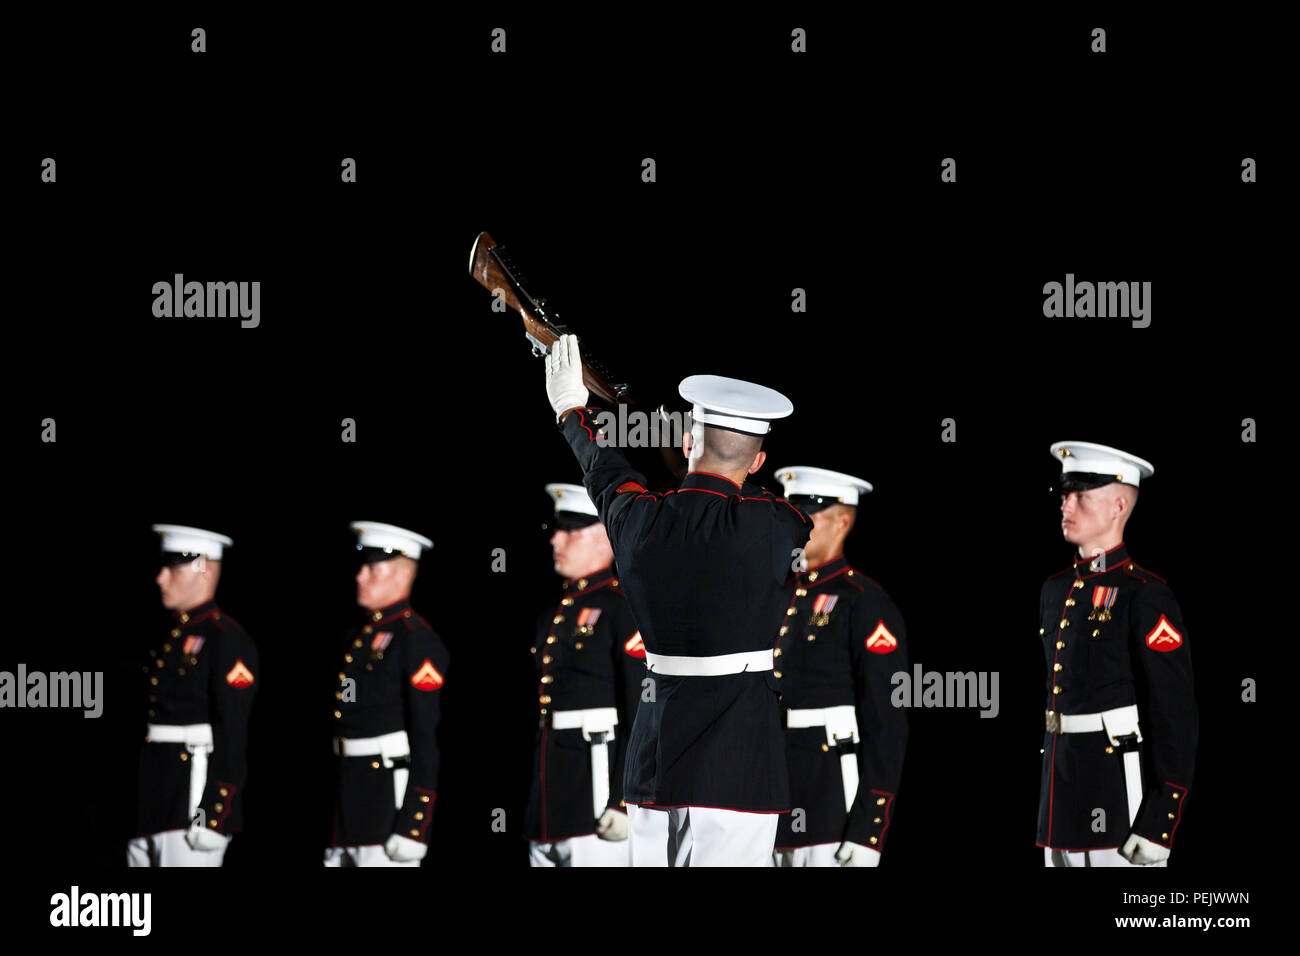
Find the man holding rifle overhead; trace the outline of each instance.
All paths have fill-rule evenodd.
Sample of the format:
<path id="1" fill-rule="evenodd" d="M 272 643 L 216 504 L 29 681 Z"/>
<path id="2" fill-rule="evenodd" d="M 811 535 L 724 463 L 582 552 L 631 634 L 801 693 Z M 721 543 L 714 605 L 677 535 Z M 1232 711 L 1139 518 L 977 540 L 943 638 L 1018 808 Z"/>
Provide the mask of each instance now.
<path id="1" fill-rule="evenodd" d="M 708 375 L 690 376 L 679 384 L 679 393 L 694 404 L 692 430 L 682 438 L 689 469 L 679 489 L 657 495 L 604 435 L 590 406 L 576 336 L 562 335 L 545 358 L 547 393 L 561 430 L 584 470 L 584 484 L 609 535 L 622 584 L 645 646 L 647 674 L 628 744 L 624 789 L 628 812 L 633 866 L 770 866 L 779 814 L 790 808 L 777 680 L 774 676 L 772 635 L 785 613 L 783 586 L 813 527 L 808 515 L 746 480 L 765 463 L 762 441 L 772 420 L 792 414 L 792 402 L 776 391 L 748 382 Z"/>

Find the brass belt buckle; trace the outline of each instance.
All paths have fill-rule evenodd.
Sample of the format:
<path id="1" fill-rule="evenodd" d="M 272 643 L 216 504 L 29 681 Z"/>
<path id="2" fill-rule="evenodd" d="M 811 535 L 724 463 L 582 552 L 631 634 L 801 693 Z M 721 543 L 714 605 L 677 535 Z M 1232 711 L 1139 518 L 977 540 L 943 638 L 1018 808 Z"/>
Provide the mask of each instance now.
<path id="1" fill-rule="evenodd" d="M 1052 734 L 1061 734 L 1061 726 L 1060 715 L 1053 710 L 1047 710 L 1045 714 L 1046 732 Z"/>

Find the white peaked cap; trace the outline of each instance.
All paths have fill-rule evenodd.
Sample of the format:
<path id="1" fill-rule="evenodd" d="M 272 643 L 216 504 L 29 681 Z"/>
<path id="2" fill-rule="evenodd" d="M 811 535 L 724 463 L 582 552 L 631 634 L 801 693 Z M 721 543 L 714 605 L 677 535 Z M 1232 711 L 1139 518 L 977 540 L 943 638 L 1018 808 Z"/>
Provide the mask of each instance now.
<path id="1" fill-rule="evenodd" d="M 598 517 L 597 508 L 582 485 L 563 483 L 553 483 L 545 486 L 545 490 L 553 499 L 556 513 L 563 511 L 585 514 Z"/>
<path id="2" fill-rule="evenodd" d="M 151 530 L 161 535 L 161 546 L 163 551 L 182 553 L 202 554 L 209 560 L 220 560 L 223 553 L 223 547 L 233 546 L 233 541 L 229 537 L 213 532 L 192 527 L 167 524 L 153 524 Z"/>
<path id="3" fill-rule="evenodd" d="M 679 385 L 679 394 L 694 405 L 692 415 L 694 420 L 701 423 L 756 435 L 766 435 L 770 430 L 770 420 L 789 416 L 793 411 L 793 404 L 786 396 L 770 388 L 741 380 L 712 375 L 693 375 L 682 380 Z"/>
<path id="4" fill-rule="evenodd" d="M 1115 448 L 1090 442 L 1061 441 L 1050 445 L 1050 453 L 1061 462 L 1063 476 L 1071 472 L 1094 473 L 1104 475 L 1114 475 L 1115 481 L 1138 486 L 1141 478 L 1148 477 L 1154 473 L 1154 467 L 1150 462 Z"/>
<path id="5" fill-rule="evenodd" d="M 869 482 L 846 474 L 809 466 L 792 466 L 776 469 L 776 479 L 782 482 L 785 496 L 800 495 L 812 495 L 834 500 L 847 505 L 858 505 L 860 495 L 872 492 L 873 487 Z"/>
<path id="6" fill-rule="evenodd" d="M 353 531 L 358 534 L 358 548 L 378 548 L 390 552 L 395 552 L 418 561 L 423 549 L 431 549 L 434 543 L 423 535 L 392 525 L 375 522 L 354 521 L 351 525 Z"/>

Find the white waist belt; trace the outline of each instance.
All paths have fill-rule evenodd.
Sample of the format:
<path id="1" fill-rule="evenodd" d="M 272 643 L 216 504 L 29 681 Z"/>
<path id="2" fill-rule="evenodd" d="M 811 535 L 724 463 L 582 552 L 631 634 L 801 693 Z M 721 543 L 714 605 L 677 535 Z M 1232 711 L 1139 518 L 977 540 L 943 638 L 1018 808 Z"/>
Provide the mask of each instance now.
<path id="1" fill-rule="evenodd" d="M 773 669 L 773 653 L 771 649 L 703 657 L 689 656 L 668 656 L 646 652 L 646 663 L 648 671 L 673 676 L 717 676 L 752 671 L 765 671 Z"/>
<path id="2" fill-rule="evenodd" d="M 408 736 L 404 729 L 387 734 L 368 738 L 334 738 L 334 752 L 341 756 L 365 756 L 382 755 L 388 760 L 397 757 L 409 756 L 410 751 Z"/>
<path id="3" fill-rule="evenodd" d="M 181 743 L 192 756 L 190 763 L 189 818 L 192 823 L 195 819 L 206 787 L 208 755 L 215 747 L 211 723 L 186 725 L 147 724 L 146 742 Z M 208 822 L 204 820 L 199 823 L 206 831 Z"/>
<path id="4" fill-rule="evenodd" d="M 854 705 L 839 705 L 827 708 L 805 709 L 788 709 L 786 713 L 786 726 L 790 729 L 825 727 L 828 747 L 836 748 L 841 741 L 850 740 L 856 743 L 859 739 Z M 859 778 L 856 753 L 848 752 L 840 755 L 841 769 L 846 811 L 851 811 L 859 783 Z"/>
<path id="5" fill-rule="evenodd" d="M 1138 722 L 1138 710 L 1136 704 L 1092 714 L 1074 715 L 1059 714 L 1061 733 L 1083 733 L 1105 731 L 1113 744 L 1119 743 L 1117 738 L 1136 733 L 1140 743 L 1141 739 Z"/>
<path id="6" fill-rule="evenodd" d="M 341 756 L 353 757 L 358 756 L 381 756 L 385 768 L 392 768 L 394 759 L 410 757 L 409 739 L 404 729 L 387 734 L 368 738 L 334 738 L 334 752 Z M 399 767 L 394 770 L 393 780 L 395 806 L 399 811 L 404 804 L 409 774 L 409 767 Z"/>
<path id="7" fill-rule="evenodd" d="M 184 744 L 188 747 L 213 747 L 213 732 L 211 723 L 202 723 L 187 725 L 147 724 L 146 742 L 175 743 Z"/>
<path id="8" fill-rule="evenodd" d="M 605 811 L 609 797 L 609 744 L 614 738 L 614 727 L 618 724 L 617 710 L 613 706 L 569 711 L 559 711 L 552 714 L 551 727 L 556 730 L 581 729 L 584 737 L 590 744 L 593 811 L 595 819 L 599 819 Z"/>

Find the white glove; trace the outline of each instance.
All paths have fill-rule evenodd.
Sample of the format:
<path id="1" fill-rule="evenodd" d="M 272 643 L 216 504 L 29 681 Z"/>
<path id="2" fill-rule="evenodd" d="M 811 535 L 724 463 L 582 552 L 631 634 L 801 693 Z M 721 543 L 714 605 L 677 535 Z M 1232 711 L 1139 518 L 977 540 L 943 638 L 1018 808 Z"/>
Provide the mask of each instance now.
<path id="1" fill-rule="evenodd" d="M 564 334 L 556 341 L 545 358 L 547 396 L 559 422 L 562 413 L 570 409 L 587 406 L 589 393 L 582 380 L 582 366 L 577 337 L 571 334 Z"/>
<path id="2" fill-rule="evenodd" d="M 230 836 L 221 834 L 209 829 L 205 829 L 194 822 L 189 828 L 185 836 L 186 843 L 195 851 L 213 851 L 221 849 L 227 846 L 231 838 Z"/>
<path id="3" fill-rule="evenodd" d="M 836 852 L 835 857 L 842 867 L 878 867 L 881 856 L 880 852 L 872 848 L 849 841 L 844 841 Z"/>
<path id="4" fill-rule="evenodd" d="M 621 841 L 628 838 L 628 829 L 627 814 L 612 808 L 607 808 L 597 822 L 596 834 L 601 840 L 616 841 Z"/>
<path id="5" fill-rule="evenodd" d="M 1167 860 L 1170 855 L 1170 850 L 1133 832 L 1127 839 L 1120 851 L 1120 855 L 1134 864 L 1147 865 Z"/>
<path id="6" fill-rule="evenodd" d="M 392 834 L 385 843 L 384 849 L 389 858 L 396 862 L 409 862 L 423 859 L 428 849 L 427 845 L 397 834 Z"/>

